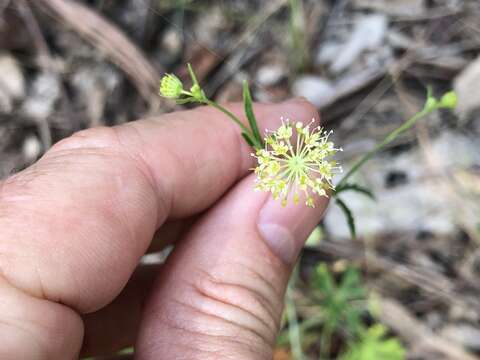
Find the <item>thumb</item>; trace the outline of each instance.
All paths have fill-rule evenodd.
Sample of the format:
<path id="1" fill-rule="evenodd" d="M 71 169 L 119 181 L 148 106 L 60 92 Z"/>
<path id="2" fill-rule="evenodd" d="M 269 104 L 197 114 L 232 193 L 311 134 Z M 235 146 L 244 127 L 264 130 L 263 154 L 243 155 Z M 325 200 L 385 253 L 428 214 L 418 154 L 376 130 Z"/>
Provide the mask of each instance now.
<path id="1" fill-rule="evenodd" d="M 239 183 L 218 203 L 203 216 L 174 250 L 163 269 L 145 309 L 136 349 L 136 359 L 271 359 L 273 346 L 279 329 L 285 291 L 294 263 L 306 239 L 320 219 L 327 204 L 327 198 L 317 199 L 315 209 L 293 204 L 283 207 L 267 194 L 253 191 L 254 179 L 253 173 Z"/>

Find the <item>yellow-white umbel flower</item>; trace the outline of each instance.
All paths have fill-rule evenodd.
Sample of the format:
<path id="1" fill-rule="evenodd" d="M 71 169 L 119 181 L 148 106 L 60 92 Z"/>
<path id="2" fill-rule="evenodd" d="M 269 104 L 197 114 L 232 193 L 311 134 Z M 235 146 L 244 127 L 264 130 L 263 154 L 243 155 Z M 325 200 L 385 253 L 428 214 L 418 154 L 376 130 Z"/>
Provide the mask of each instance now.
<path id="1" fill-rule="evenodd" d="M 257 150 L 255 154 L 251 154 L 258 160 L 258 166 L 254 169 L 257 177 L 255 189 L 272 193 L 273 199 L 279 199 L 285 207 L 289 194 L 293 194 L 293 201 L 296 205 L 300 199 L 300 194 L 304 192 L 305 204 L 315 208 L 314 194 L 328 197 L 328 190 L 334 189 L 332 182 L 333 175 L 342 170 L 335 161 L 327 159 L 342 149 L 335 148 L 333 142 L 329 141 L 330 132 L 324 132 L 321 127 L 310 128 L 311 124 L 305 126 L 301 121 L 294 124 L 282 120 L 282 125 L 275 131 L 270 133 L 265 139 L 265 148 Z"/>

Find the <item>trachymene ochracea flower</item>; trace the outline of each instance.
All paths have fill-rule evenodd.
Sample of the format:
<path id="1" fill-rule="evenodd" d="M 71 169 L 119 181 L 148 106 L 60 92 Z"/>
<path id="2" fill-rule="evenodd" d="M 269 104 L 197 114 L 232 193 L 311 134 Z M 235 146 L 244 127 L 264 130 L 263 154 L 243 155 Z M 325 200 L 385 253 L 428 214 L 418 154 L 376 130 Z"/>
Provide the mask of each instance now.
<path id="1" fill-rule="evenodd" d="M 166 74 L 161 78 L 160 83 L 160 87 L 159 94 L 165 98 L 174 99 L 178 104 L 195 103 L 208 103 L 208 100 L 204 92 L 200 86 L 191 66 L 187 64 L 190 76 L 192 81 L 192 85 L 189 91 L 184 89 L 182 81 L 176 76 L 172 74 Z"/>
<path id="2" fill-rule="evenodd" d="M 334 189 L 332 182 L 333 175 L 342 170 L 335 161 L 327 159 L 342 149 L 335 148 L 333 142 L 329 141 L 330 132 L 326 132 L 320 127 L 310 128 L 311 124 L 305 125 L 300 121 L 293 125 L 288 121 L 282 120 L 282 125 L 275 131 L 270 133 L 265 139 L 265 148 L 257 150 L 253 156 L 258 160 L 258 166 L 254 169 L 257 176 L 255 189 L 272 193 L 274 199 L 281 199 L 282 205 L 286 205 L 289 194 L 293 194 L 293 201 L 296 205 L 300 200 L 300 193 L 304 193 L 306 206 L 315 207 L 314 194 L 328 197 L 328 191 Z"/>
<path id="3" fill-rule="evenodd" d="M 162 77 L 160 84 L 160 95 L 167 98 L 175 99 L 182 95 L 183 90 L 183 85 L 180 79 L 176 76 L 172 74 L 167 74 Z"/>

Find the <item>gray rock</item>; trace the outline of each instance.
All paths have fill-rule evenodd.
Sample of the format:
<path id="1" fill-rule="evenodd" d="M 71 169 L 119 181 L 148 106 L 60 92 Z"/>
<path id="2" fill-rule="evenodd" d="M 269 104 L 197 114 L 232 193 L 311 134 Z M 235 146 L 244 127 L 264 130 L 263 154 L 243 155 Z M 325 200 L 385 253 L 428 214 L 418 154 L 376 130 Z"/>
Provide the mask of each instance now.
<path id="1" fill-rule="evenodd" d="M 480 330 L 476 328 L 469 324 L 452 324 L 444 327 L 440 332 L 441 335 L 450 340 L 460 344 L 469 349 L 475 351 L 480 351 Z"/>
<path id="2" fill-rule="evenodd" d="M 381 45 L 385 37 L 388 26 L 388 20 L 387 16 L 380 14 L 374 14 L 361 17 L 357 20 L 353 31 L 349 39 L 341 48 L 332 63 L 330 68 L 332 72 L 337 73 L 344 71 L 355 62 L 359 56 L 366 50 L 371 49 L 375 49 Z"/>
<path id="3" fill-rule="evenodd" d="M 29 96 L 27 98 L 23 104 L 22 111 L 25 115 L 35 119 L 46 119 L 54 111 L 54 107 L 61 94 L 60 85 L 60 81 L 56 75 L 52 73 L 41 73 L 32 82 Z"/>
<path id="4" fill-rule="evenodd" d="M 467 115 L 474 110 L 480 108 L 480 94 L 479 90 L 480 76 L 480 57 L 478 57 L 455 78 L 454 83 L 454 88 L 458 96 L 458 104 L 457 111 L 463 115 Z"/>
<path id="5" fill-rule="evenodd" d="M 107 99 L 118 85 L 120 81 L 120 76 L 112 67 L 105 64 L 98 64 L 86 63 L 76 69 L 71 78 L 73 86 L 79 95 L 79 100 L 85 108 L 90 122 L 90 126 L 97 126 L 102 125 L 102 119 Z"/>
<path id="6" fill-rule="evenodd" d="M 270 65 L 265 65 L 261 67 L 257 70 L 256 77 L 257 82 L 261 85 L 266 86 L 271 86 L 277 84 L 287 73 L 287 71 L 283 66 L 275 64 L 273 65 L 268 64 Z"/>
<path id="7" fill-rule="evenodd" d="M 31 136 L 26 137 L 22 145 L 22 152 L 27 162 L 31 163 L 37 159 L 40 155 L 42 151 L 42 145 L 38 137 L 34 135 L 29 135 Z"/>
<path id="8" fill-rule="evenodd" d="M 159 36 L 158 42 L 159 44 L 155 50 L 155 58 L 158 58 L 164 64 L 173 64 L 177 58 L 181 55 L 183 43 L 183 36 L 181 32 L 175 27 L 169 28 Z"/>
<path id="9" fill-rule="evenodd" d="M 0 113 L 10 113 L 13 109 L 13 104 L 12 99 L 8 94 L 8 93 L 4 91 L 0 88 Z"/>
<path id="10" fill-rule="evenodd" d="M 334 86 L 327 80 L 318 76 L 310 75 L 306 75 L 300 77 L 296 79 L 292 87 L 292 93 L 296 96 L 300 97 L 304 97 L 307 99 L 319 108 L 328 103 L 335 95 L 336 91 Z"/>
<path id="11" fill-rule="evenodd" d="M 335 59 L 342 47 L 342 44 L 339 43 L 335 41 L 327 41 L 320 47 L 317 56 L 316 54 L 315 63 L 318 65 L 324 65 L 331 64 Z"/>
<path id="12" fill-rule="evenodd" d="M 412 48 L 412 47 L 415 43 L 415 41 L 404 33 L 392 28 L 388 32 L 386 37 L 387 41 L 392 47 L 396 49 L 400 49 L 404 50 Z"/>
<path id="13" fill-rule="evenodd" d="M 354 0 L 354 5 L 358 8 L 379 11 L 383 12 L 383 13 L 395 16 L 404 16 L 421 15 L 425 10 L 425 0 Z"/>
<path id="14" fill-rule="evenodd" d="M 12 111 L 14 101 L 23 98 L 25 95 L 25 80 L 21 68 L 15 58 L 8 54 L 0 54 L 0 111 L 4 112 L 8 112 Z"/>
<path id="15" fill-rule="evenodd" d="M 431 163 L 427 161 L 422 150 L 418 148 L 393 156 L 378 156 L 368 162 L 356 178 L 360 183 L 375 191 L 377 201 L 373 201 L 361 195 L 350 192 L 343 193 L 341 197 L 353 211 L 356 221 L 357 231 L 360 236 L 367 236 L 379 233 L 398 232 L 413 232 L 423 230 L 429 231 L 435 234 L 446 235 L 454 232 L 458 223 L 476 221 L 474 216 L 470 219 L 466 214 L 457 212 L 452 204 L 452 199 L 446 192 L 444 196 L 439 196 L 446 188 L 439 183 L 441 173 L 454 174 L 457 169 L 463 169 L 480 164 L 480 142 L 457 133 L 446 131 L 433 141 L 428 156 L 434 159 L 434 169 Z M 338 207 L 332 205 L 326 216 L 325 221 L 326 227 L 331 237 L 336 239 L 349 238 L 349 231 L 343 214 Z M 406 176 L 404 183 L 386 187 L 386 179 L 392 171 L 400 172 Z M 342 164 L 347 171 L 349 164 Z M 350 152 L 346 145 L 345 153 Z M 466 201 L 462 207 L 467 206 Z"/>

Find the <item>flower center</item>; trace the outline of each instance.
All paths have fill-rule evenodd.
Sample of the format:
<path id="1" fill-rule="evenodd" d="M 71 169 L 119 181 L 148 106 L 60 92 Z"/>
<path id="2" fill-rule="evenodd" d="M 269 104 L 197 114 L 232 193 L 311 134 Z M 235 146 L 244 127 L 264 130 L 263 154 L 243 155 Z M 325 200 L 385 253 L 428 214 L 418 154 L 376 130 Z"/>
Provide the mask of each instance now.
<path id="1" fill-rule="evenodd" d="M 288 165 L 292 172 L 298 172 L 303 171 L 303 170 L 305 166 L 305 162 L 303 158 L 297 155 L 295 155 L 290 158 L 288 162 Z"/>

